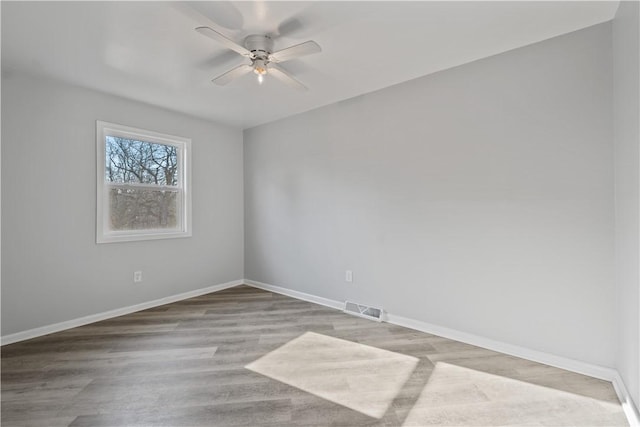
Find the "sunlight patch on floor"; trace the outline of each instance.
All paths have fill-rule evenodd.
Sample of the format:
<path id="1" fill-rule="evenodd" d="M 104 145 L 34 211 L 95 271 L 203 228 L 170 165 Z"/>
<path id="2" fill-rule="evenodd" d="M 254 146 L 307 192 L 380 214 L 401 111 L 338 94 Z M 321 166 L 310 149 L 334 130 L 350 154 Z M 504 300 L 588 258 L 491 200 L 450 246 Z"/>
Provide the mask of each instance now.
<path id="1" fill-rule="evenodd" d="M 248 369 L 369 416 L 379 419 L 384 415 L 418 363 L 418 358 L 311 332 L 307 332 L 244 367 Z"/>
<path id="2" fill-rule="evenodd" d="M 471 425 L 577 425 L 627 425 L 619 404 L 599 400 L 502 376 L 484 372 L 443 362 L 437 362 L 429 380 L 405 420 L 402 426 L 453 425 L 460 426 Z M 541 420 L 540 413 L 547 414 Z"/>

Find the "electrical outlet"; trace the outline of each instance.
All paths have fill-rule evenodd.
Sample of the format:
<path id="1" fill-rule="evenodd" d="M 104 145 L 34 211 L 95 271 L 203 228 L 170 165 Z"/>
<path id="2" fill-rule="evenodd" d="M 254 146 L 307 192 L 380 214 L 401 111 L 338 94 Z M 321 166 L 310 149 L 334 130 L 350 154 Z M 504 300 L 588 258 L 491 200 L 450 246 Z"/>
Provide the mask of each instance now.
<path id="1" fill-rule="evenodd" d="M 347 270 L 345 273 L 345 281 L 348 282 L 353 282 L 353 274 L 351 270 Z"/>
<path id="2" fill-rule="evenodd" d="M 142 271 L 135 271 L 134 274 L 134 283 L 137 283 L 142 282 Z"/>

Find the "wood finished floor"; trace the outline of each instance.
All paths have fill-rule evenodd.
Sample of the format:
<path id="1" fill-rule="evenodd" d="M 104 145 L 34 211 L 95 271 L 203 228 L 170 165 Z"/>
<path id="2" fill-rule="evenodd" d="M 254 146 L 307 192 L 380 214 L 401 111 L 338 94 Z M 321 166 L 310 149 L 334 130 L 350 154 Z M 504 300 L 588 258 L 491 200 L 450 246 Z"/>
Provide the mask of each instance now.
<path id="1" fill-rule="evenodd" d="M 2 347 L 1 426 L 288 426 L 293 425 L 346 426 L 456 425 L 603 426 L 628 425 L 611 383 L 397 326 L 360 319 L 332 309 L 245 286 L 238 287 Z"/>

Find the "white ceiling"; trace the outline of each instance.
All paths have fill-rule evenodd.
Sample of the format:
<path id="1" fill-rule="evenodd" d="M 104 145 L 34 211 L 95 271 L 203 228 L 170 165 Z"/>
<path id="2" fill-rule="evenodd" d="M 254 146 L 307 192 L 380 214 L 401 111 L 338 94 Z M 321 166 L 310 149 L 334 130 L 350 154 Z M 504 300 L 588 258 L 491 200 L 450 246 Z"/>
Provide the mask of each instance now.
<path id="1" fill-rule="evenodd" d="M 2 66 L 5 71 L 38 74 L 243 128 L 247 128 L 335 102 L 612 19 L 618 2 L 549 1 L 535 2 L 268 2 L 10 2 L 2 1 Z M 211 84 L 212 78 L 243 62 L 243 58 L 194 31 L 195 26 L 208 25 L 240 43 L 249 34 L 266 33 L 274 35 L 276 50 L 311 39 L 322 45 L 321 53 L 287 62 L 282 65 L 310 88 L 308 92 L 298 92 L 271 78 L 259 87 L 252 73 L 224 87 Z"/>

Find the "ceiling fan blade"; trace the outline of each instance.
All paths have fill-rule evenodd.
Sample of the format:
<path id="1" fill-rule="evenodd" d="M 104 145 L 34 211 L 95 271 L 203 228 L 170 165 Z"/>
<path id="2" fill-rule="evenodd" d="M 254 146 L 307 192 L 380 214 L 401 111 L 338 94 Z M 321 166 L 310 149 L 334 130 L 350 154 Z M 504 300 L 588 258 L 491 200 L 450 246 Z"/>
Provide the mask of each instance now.
<path id="1" fill-rule="evenodd" d="M 219 85 L 225 85 L 237 78 L 245 74 L 250 73 L 254 68 L 250 65 L 246 64 L 242 64 L 213 79 L 212 78 L 212 82 Z"/>
<path id="2" fill-rule="evenodd" d="M 249 50 L 236 43 L 222 34 L 216 31 L 209 27 L 203 26 L 194 29 L 201 34 L 210 38 L 218 42 L 228 48 L 244 56 L 249 56 L 250 54 Z"/>
<path id="3" fill-rule="evenodd" d="M 308 41 L 303 43 L 286 48 L 273 53 L 269 56 L 269 60 L 273 62 L 282 62 L 299 57 L 320 52 L 321 48 L 316 42 L 312 41 Z"/>
<path id="4" fill-rule="evenodd" d="M 269 74 L 291 87 L 298 90 L 304 91 L 308 90 L 308 88 L 289 74 L 289 73 L 275 64 L 272 63 L 268 65 Z"/>

